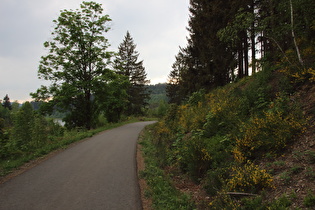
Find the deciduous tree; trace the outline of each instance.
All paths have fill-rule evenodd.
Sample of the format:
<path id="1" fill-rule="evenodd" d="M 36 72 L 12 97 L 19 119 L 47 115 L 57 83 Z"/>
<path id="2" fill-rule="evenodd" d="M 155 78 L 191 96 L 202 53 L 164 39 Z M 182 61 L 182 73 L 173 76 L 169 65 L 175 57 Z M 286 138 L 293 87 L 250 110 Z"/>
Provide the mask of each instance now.
<path id="1" fill-rule="evenodd" d="M 14 125 L 12 129 L 12 133 L 10 141 L 10 147 L 12 151 L 24 150 L 28 149 L 32 140 L 32 134 L 34 123 L 34 112 L 32 107 L 30 103 L 29 102 L 25 102 L 22 107 L 18 110 L 18 112 L 14 114 L 13 121 Z"/>
<path id="2" fill-rule="evenodd" d="M 51 40 L 44 43 L 45 48 L 49 50 L 47 55 L 41 58 L 38 74 L 40 78 L 51 81 L 51 86 L 43 86 L 31 95 L 38 100 L 43 100 L 48 102 L 43 107 L 50 108 L 57 107 L 68 113 L 65 119 L 67 127 L 84 127 L 89 129 L 95 126 L 97 117 L 101 111 L 101 107 L 105 107 L 103 103 L 109 103 L 111 96 L 105 97 L 104 95 L 108 94 L 107 88 L 117 78 L 112 70 L 109 69 L 110 59 L 113 53 L 108 50 L 109 42 L 103 35 L 110 29 L 107 23 L 111 20 L 108 15 L 103 15 L 102 5 L 94 2 L 83 2 L 80 9 L 75 10 L 62 10 L 58 19 L 53 21 L 55 25 Z"/>

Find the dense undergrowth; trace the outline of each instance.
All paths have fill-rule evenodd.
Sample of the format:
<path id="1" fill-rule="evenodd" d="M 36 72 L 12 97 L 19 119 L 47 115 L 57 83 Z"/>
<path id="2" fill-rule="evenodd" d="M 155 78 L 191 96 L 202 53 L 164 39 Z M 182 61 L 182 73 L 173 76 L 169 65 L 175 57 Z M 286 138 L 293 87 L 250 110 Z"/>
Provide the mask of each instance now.
<path id="1" fill-rule="evenodd" d="M 271 160 L 282 156 L 290 145 L 294 144 L 295 140 L 302 134 L 306 132 L 308 125 L 308 120 L 304 115 L 299 101 L 294 97 L 296 88 L 301 84 L 292 83 L 292 78 L 287 77 L 283 72 L 276 71 L 269 68 L 252 76 L 220 88 L 206 94 L 202 91 L 193 94 L 185 104 L 178 106 L 172 105 L 163 119 L 155 125 L 151 132 L 152 141 L 160 168 L 172 168 L 174 173 L 186 174 L 199 185 L 203 186 L 210 198 L 210 202 L 206 203 L 202 208 L 217 209 L 287 209 L 292 204 L 287 196 L 283 196 L 275 200 L 265 200 L 264 193 L 275 190 L 274 174 L 261 163 L 267 159 Z M 315 195 L 310 191 L 309 200 L 314 200 Z M 254 197 L 243 196 L 250 194 Z M 311 84 L 312 80 L 305 82 Z"/>

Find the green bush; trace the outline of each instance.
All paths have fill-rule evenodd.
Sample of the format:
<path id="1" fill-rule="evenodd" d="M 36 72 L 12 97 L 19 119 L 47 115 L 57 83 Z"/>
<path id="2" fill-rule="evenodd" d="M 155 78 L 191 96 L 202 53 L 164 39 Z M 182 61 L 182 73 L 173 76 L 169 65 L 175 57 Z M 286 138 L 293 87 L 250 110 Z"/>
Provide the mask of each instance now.
<path id="1" fill-rule="evenodd" d="M 224 185 L 225 181 L 227 178 L 229 174 L 229 168 L 231 167 L 219 167 L 219 168 L 208 170 L 208 171 L 203 180 L 203 184 L 207 193 L 212 196 L 214 196 L 218 194 L 222 189 L 222 188 Z"/>
<path id="2" fill-rule="evenodd" d="M 262 196 L 258 196 L 254 198 L 245 198 L 241 200 L 241 202 L 242 206 L 238 209 L 243 210 L 263 210 L 267 209 L 266 205 L 263 203 L 263 199 Z"/>
<path id="3" fill-rule="evenodd" d="M 286 210 L 291 206 L 292 202 L 288 196 L 286 195 L 282 195 L 282 196 L 274 201 L 270 204 L 269 205 L 268 209 L 273 210 Z"/>

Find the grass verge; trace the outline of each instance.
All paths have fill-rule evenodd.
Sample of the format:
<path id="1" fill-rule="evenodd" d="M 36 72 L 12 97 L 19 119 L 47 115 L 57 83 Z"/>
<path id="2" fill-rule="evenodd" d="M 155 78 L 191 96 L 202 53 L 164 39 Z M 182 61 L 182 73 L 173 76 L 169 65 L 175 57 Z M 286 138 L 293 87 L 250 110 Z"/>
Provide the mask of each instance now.
<path id="1" fill-rule="evenodd" d="M 152 208 L 157 210 L 162 209 L 176 210 L 180 209 L 184 209 L 186 210 L 191 209 L 195 209 L 195 206 L 191 199 L 189 195 L 184 194 L 179 191 L 172 185 L 170 177 L 160 168 L 159 162 L 156 155 L 157 151 L 155 147 L 152 142 L 153 136 L 152 131 L 154 124 L 146 127 L 140 138 L 139 144 L 143 145 L 142 146 L 142 151 L 144 158 L 145 165 L 145 169 L 139 173 L 139 177 L 146 180 L 148 187 L 145 191 L 145 196 L 152 198 Z"/>

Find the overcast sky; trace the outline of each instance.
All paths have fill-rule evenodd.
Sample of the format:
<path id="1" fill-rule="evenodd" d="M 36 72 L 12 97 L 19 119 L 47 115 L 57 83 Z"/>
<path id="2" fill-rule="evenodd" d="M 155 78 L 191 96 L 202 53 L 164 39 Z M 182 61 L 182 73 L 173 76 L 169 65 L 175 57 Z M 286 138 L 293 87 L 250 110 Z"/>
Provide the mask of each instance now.
<path id="1" fill-rule="evenodd" d="M 11 102 L 17 100 L 22 101 L 31 100 L 29 93 L 34 92 L 43 84 L 50 84 L 37 78 L 37 74 L 40 57 L 47 54 L 42 44 L 51 38 L 51 33 L 53 29 L 53 20 L 58 18 L 61 9 L 77 9 L 82 1 L 80 0 L 0 0 L 0 99 L 3 99 L 6 94 L 10 96 Z M 102 4 L 104 9 L 104 13 L 109 15 L 112 20 L 110 23 L 111 29 L 106 35 L 111 45 L 111 50 L 117 51 L 118 46 L 123 40 L 128 29 L 137 46 L 136 49 L 140 54 L 139 59 L 144 61 L 144 66 L 152 85 L 154 84 L 167 81 L 167 77 L 175 60 L 175 56 L 179 50 L 179 46 L 185 46 L 187 42 L 186 39 L 188 35 L 186 28 L 188 24 L 189 10 L 188 12 L 189 0 L 100 0 L 95 1 Z"/>

